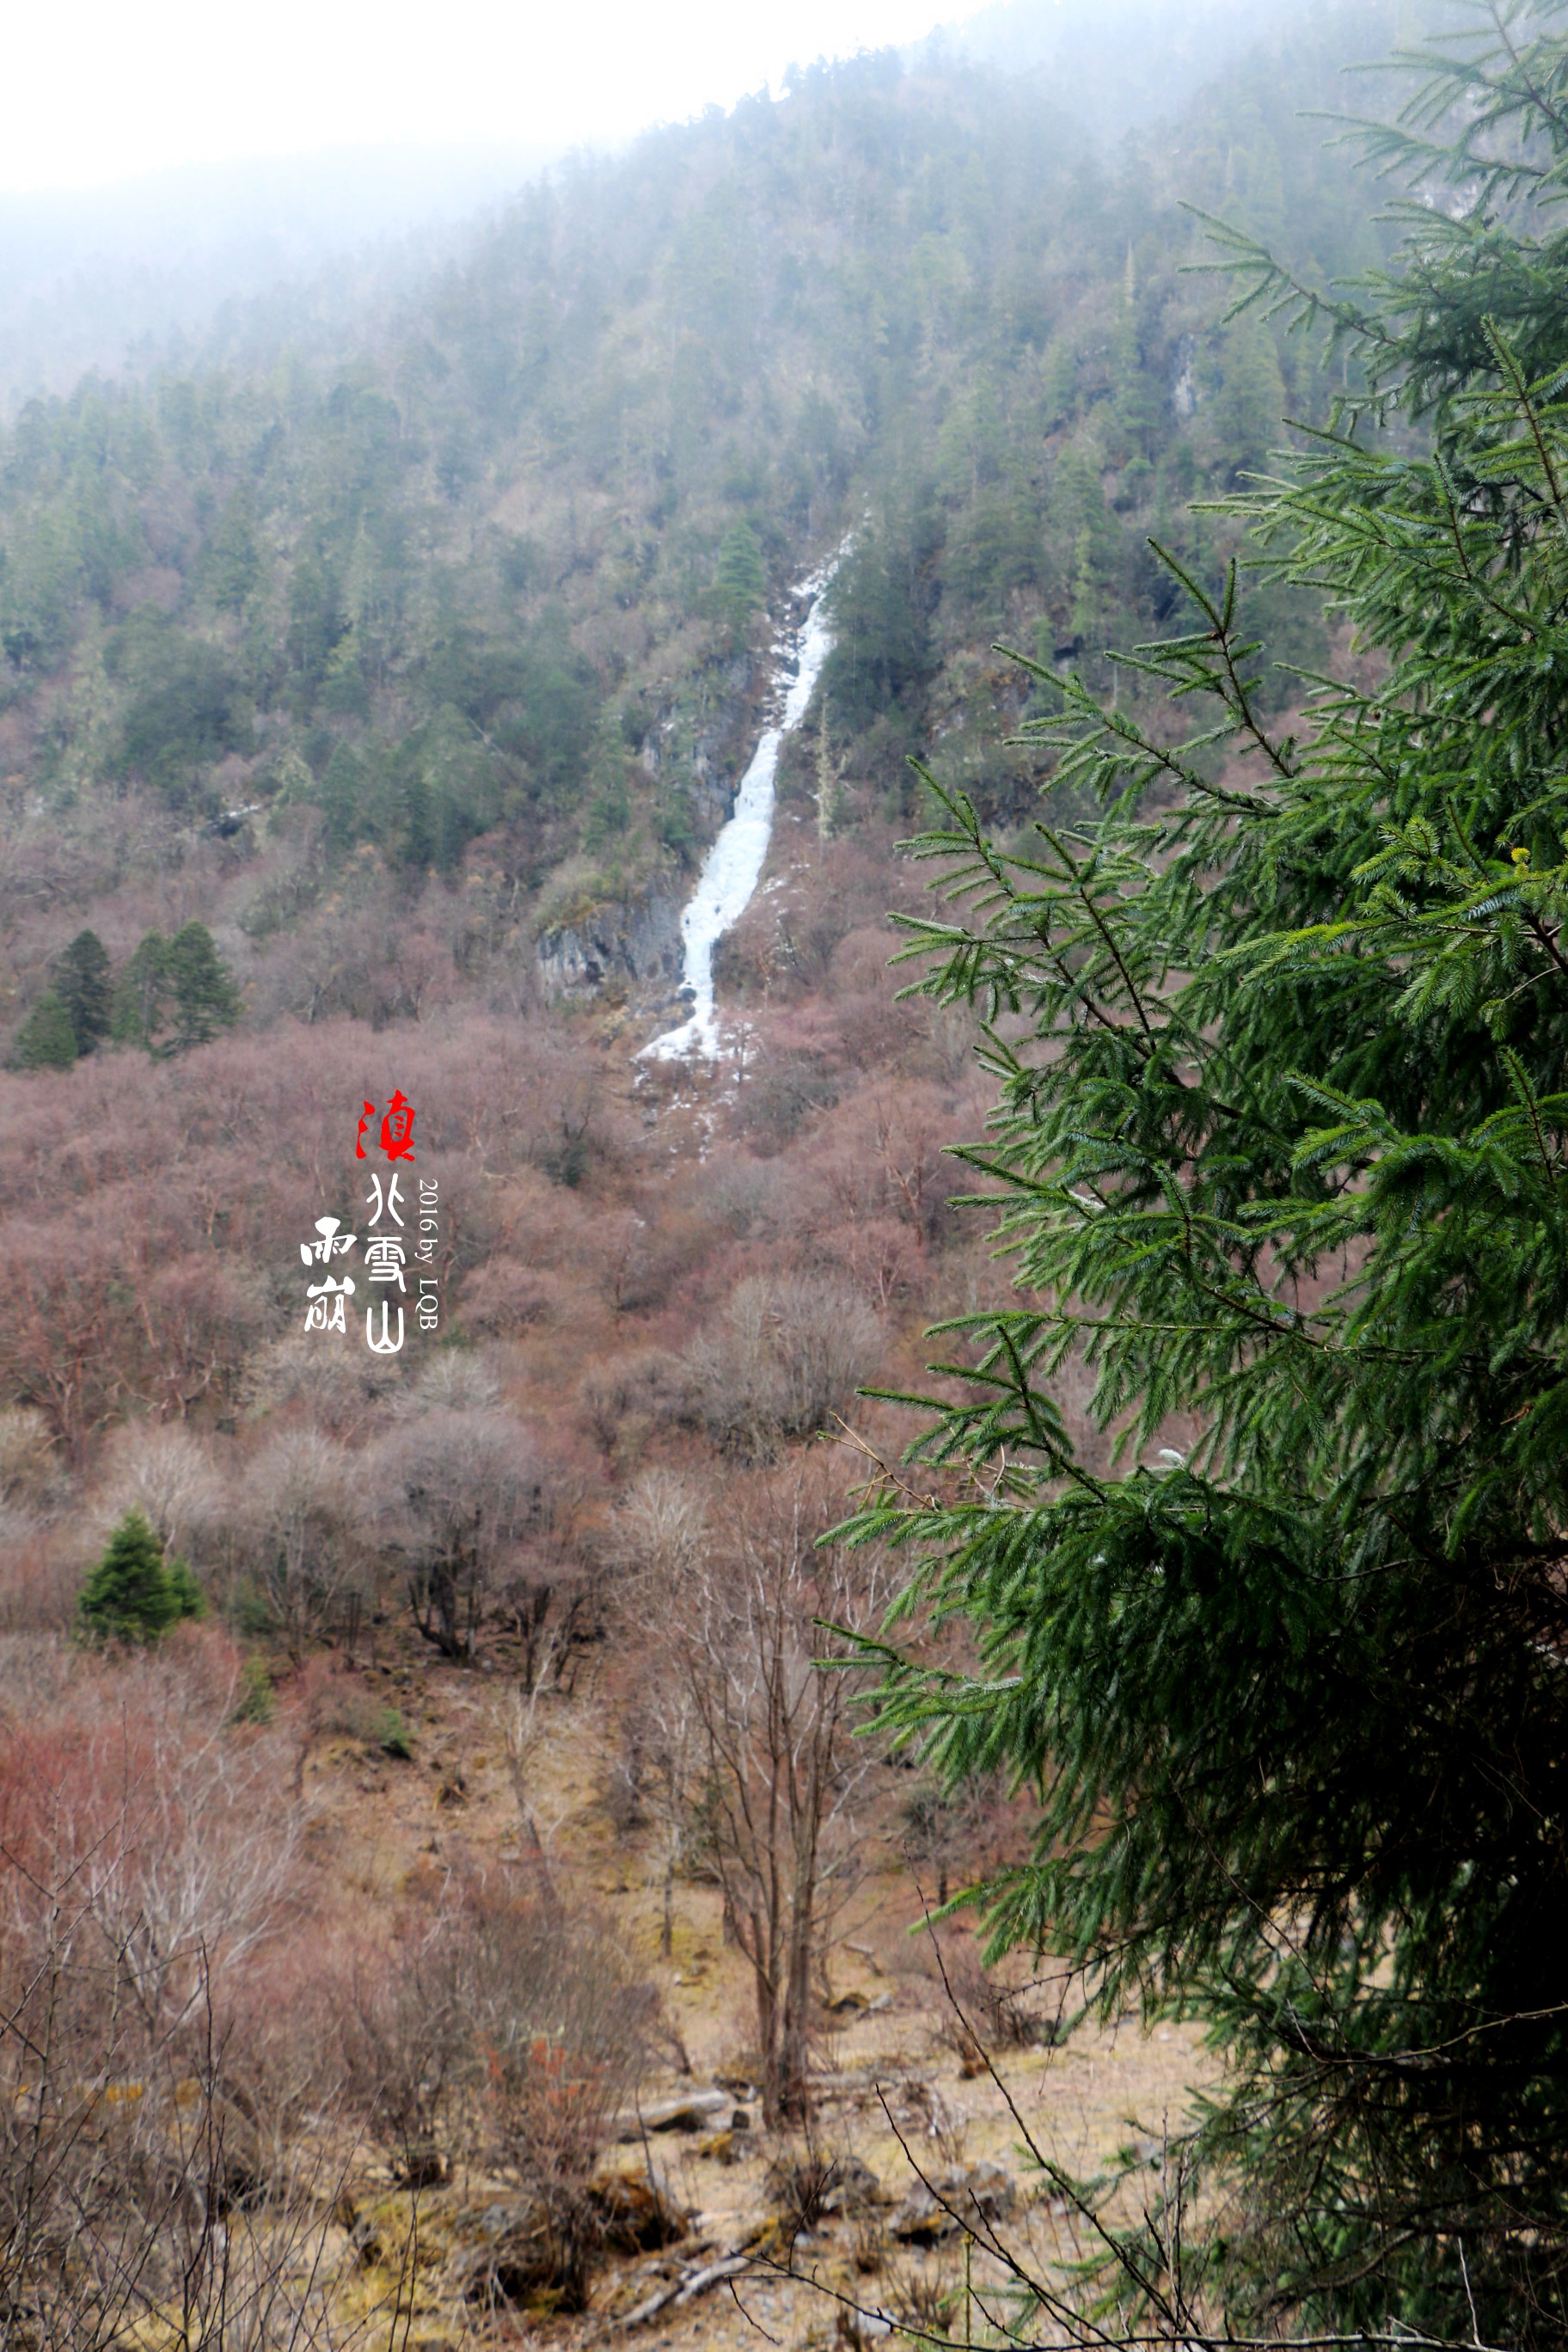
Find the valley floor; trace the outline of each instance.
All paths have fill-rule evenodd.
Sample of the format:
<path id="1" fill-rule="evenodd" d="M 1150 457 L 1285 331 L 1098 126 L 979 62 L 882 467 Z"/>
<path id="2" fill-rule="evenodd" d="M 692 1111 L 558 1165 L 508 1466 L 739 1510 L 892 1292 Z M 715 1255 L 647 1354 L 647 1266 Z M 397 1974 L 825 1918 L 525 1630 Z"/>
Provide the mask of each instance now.
<path id="1" fill-rule="evenodd" d="M 1066 2201 L 1041 2175 L 1028 2147 L 1082 2180 L 1132 2147 L 1158 2170 L 1162 2140 L 1214 2069 L 1196 2035 L 1180 2028 L 1082 2025 L 1058 2047 L 1043 2040 L 984 2053 L 960 2029 L 943 1972 L 957 1990 L 975 1978 L 974 1938 L 963 1924 L 922 1925 L 921 1889 L 892 1836 L 873 1839 L 870 1871 L 837 1926 L 818 2014 L 808 2128 L 775 2135 L 760 2124 L 752 1983 L 744 1959 L 726 1939 L 717 1888 L 678 1883 L 670 1956 L 660 1954 L 664 1903 L 656 1858 L 612 1822 L 621 1694 L 611 1671 L 575 1696 L 547 1700 L 529 1794 L 549 1874 L 564 1896 L 598 1908 L 659 1989 L 667 2060 L 641 2086 L 639 2135 L 630 2117 L 600 2171 L 657 2185 L 685 2222 L 675 2242 L 646 2255 L 610 2261 L 583 2316 L 550 2318 L 547 2301 L 520 2311 L 476 2309 L 459 2287 L 475 2216 L 508 2194 L 504 2183 L 465 2172 L 416 2197 L 369 2164 L 350 2189 L 357 2222 L 392 2249 L 416 2229 L 425 2249 L 410 2294 L 374 2264 L 352 2302 L 396 2300 L 411 2347 L 549 2338 L 584 2344 L 626 2336 L 653 2348 L 875 2341 L 883 2310 L 920 2330 L 963 2340 L 963 2233 L 932 2207 L 969 2181 L 998 2200 L 996 2234 L 1023 2268 L 1055 2276 L 1086 2251 Z M 481 1862 L 536 1872 L 507 1767 L 503 1698 L 490 1677 L 428 1668 L 396 1638 L 361 1679 L 410 1721 L 412 1758 L 393 1762 L 351 1738 L 330 1738 L 313 1752 L 304 1779 L 312 1861 L 360 1903 L 389 1911 L 412 1880 Z M 981 2244 L 970 2257 L 974 2328 L 1005 2313 L 1004 2273 Z M 790 2247 L 788 2181 L 805 2166 L 820 2171 L 828 2211 L 809 2219 Z M 1057 1993 L 1043 1980 L 1022 2004 L 1042 2030 L 1058 2009 Z M 696 2293 L 637 2317 L 693 2282 Z"/>

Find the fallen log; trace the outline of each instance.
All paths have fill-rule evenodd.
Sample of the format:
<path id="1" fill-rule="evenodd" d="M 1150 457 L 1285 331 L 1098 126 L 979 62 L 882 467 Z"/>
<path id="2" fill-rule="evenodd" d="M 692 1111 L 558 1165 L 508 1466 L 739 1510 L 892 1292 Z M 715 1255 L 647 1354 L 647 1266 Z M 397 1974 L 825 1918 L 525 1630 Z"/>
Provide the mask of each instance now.
<path id="1" fill-rule="evenodd" d="M 632 2116 L 622 2116 L 616 2137 L 621 2145 L 637 2142 L 645 2134 L 657 2134 L 670 2131 L 696 2131 L 710 2127 L 721 2114 L 730 2119 L 737 2105 L 731 2095 L 718 2089 L 692 2091 L 679 2096 L 650 2104 Z"/>
<path id="2" fill-rule="evenodd" d="M 644 2325 L 668 2308 L 679 2307 L 723 2280 L 739 2274 L 748 2268 L 752 2258 L 745 2252 L 729 2254 L 682 2279 L 666 2283 L 653 2294 L 646 2298 L 620 2321 L 621 2327 L 629 2330 Z"/>

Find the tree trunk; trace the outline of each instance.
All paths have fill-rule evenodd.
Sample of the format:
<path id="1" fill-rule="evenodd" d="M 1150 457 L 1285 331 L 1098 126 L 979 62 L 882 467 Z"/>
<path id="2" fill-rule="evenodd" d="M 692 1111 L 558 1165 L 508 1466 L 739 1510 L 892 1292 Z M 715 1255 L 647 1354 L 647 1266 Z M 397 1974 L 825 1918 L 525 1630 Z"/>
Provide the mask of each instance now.
<path id="1" fill-rule="evenodd" d="M 753 1963 L 756 1993 L 759 2048 L 762 2063 L 762 2100 L 764 2128 L 777 2129 L 784 2119 L 782 2094 L 780 2016 L 777 1990 L 764 1966 Z"/>
<path id="2" fill-rule="evenodd" d="M 809 2113 L 808 2069 L 811 1964 L 814 1940 L 814 1913 L 808 1894 L 803 1900 L 797 1889 L 796 1906 L 790 1922 L 786 1982 L 779 2040 L 779 2100 L 782 2119 L 804 2124 Z"/>

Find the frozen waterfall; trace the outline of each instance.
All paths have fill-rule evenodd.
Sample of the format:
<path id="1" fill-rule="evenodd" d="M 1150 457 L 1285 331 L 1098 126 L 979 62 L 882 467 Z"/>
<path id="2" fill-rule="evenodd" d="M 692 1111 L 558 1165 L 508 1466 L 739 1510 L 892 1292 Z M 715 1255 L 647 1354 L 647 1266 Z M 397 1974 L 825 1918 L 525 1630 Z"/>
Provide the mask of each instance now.
<path id="1" fill-rule="evenodd" d="M 639 1058 L 671 1060 L 699 1055 L 712 1060 L 720 1049 L 711 963 L 716 941 L 738 920 L 755 891 L 767 854 L 773 824 L 776 768 L 784 736 L 800 727 L 832 643 L 822 604 L 837 559 L 801 583 L 795 594 L 809 601 L 799 633 L 775 646 L 775 661 L 781 666 L 793 652 L 798 666 L 785 693 L 779 722 L 765 729 L 740 786 L 732 815 L 718 834 L 703 863 L 696 888 L 682 915 L 683 992 L 693 1008 L 686 1023 L 649 1042 Z"/>

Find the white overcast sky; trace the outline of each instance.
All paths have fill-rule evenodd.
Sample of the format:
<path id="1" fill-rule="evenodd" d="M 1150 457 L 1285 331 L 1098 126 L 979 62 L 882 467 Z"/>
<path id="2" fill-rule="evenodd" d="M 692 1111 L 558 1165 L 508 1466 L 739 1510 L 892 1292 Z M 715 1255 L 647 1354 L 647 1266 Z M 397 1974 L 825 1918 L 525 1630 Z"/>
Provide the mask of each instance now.
<path id="1" fill-rule="evenodd" d="M 789 7 L 732 0 L 63 0 L 5 10 L 5 131 L 0 148 L 0 191 L 94 187 L 184 163 L 412 141 L 567 144 L 616 141 L 648 123 L 682 118 L 780 79 L 789 65 L 913 39 L 967 13 L 973 0 L 804 0 Z"/>

